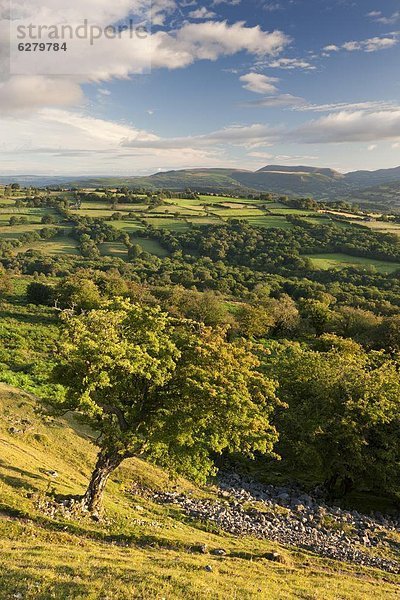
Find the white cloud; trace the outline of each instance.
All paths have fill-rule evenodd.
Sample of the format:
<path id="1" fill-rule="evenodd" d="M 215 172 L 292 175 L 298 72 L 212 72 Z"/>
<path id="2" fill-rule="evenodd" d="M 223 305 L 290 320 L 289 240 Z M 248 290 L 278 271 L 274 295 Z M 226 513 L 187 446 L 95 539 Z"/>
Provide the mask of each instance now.
<path id="1" fill-rule="evenodd" d="M 170 32 L 159 31 L 149 36 L 145 44 L 140 38 L 130 36 L 128 32 L 110 45 L 109 40 L 102 38 L 95 44 L 93 52 L 79 53 L 75 61 L 81 73 L 88 74 L 69 78 L 39 77 L 35 79 L 26 79 L 26 84 L 20 79 L 4 84 L 0 89 L 0 105 L 7 105 L 11 111 L 13 104 L 9 89 L 16 93 L 15 107 L 19 110 L 20 104 L 27 108 L 31 104 L 34 109 L 44 106 L 69 104 L 80 99 L 79 84 L 87 82 L 98 82 L 107 81 L 113 78 L 127 78 L 131 75 L 147 72 L 150 58 L 153 69 L 163 68 L 174 69 L 184 68 L 200 60 L 209 60 L 214 61 L 223 56 L 231 56 L 240 52 L 246 52 L 256 57 L 275 56 L 291 41 L 286 35 L 279 31 L 265 32 L 259 26 L 247 27 L 244 22 L 238 22 L 231 25 L 225 21 L 219 22 L 208 21 L 203 23 L 186 23 L 181 27 Z M 99 19 L 105 18 L 123 11 L 121 5 L 126 10 L 127 0 L 119 0 L 117 4 L 122 10 L 107 11 Z M 158 5 L 168 6 L 169 0 L 158 0 Z M 54 65 L 57 70 L 59 56 L 54 56 Z M 87 5 L 90 0 L 83 0 L 83 6 Z"/>
<path id="2" fill-rule="evenodd" d="M 290 40 L 282 31 L 265 32 L 259 26 L 247 27 L 244 22 L 239 22 L 229 25 L 226 21 L 218 22 L 212 21 L 204 23 L 189 23 L 171 34 L 154 34 L 158 42 L 155 53 L 155 59 L 157 63 L 157 52 L 169 51 L 183 55 L 187 54 L 191 62 L 202 59 L 215 60 L 219 57 L 233 55 L 239 52 L 244 51 L 259 57 L 276 55 L 283 50 Z M 168 67 L 168 63 L 163 61 L 162 65 Z M 184 67 L 186 61 L 182 59 Z"/>
<path id="3" fill-rule="evenodd" d="M 57 80 L 48 77 L 36 76 L 29 77 L 25 76 L 15 76 L 4 82 L 0 83 L 0 109 L 5 112 L 18 112 L 30 110 L 45 106 L 65 106 L 79 103 L 84 98 L 80 87 L 73 79 L 61 78 Z"/>
<path id="4" fill-rule="evenodd" d="M 382 12 L 380 11 L 372 11 L 366 15 L 371 18 L 374 21 L 381 24 L 386 25 L 392 25 L 396 23 L 400 20 L 400 11 L 395 11 L 392 15 L 388 16 L 384 16 Z"/>
<path id="5" fill-rule="evenodd" d="M 281 136 L 281 129 L 264 124 L 252 124 L 250 125 L 233 125 L 207 134 L 175 138 L 160 138 L 147 140 L 129 139 L 124 140 L 123 146 L 133 148 L 170 149 L 181 150 L 189 148 L 209 148 L 215 146 L 220 146 L 224 147 L 228 145 L 246 148 L 252 148 L 269 145 Z"/>
<path id="6" fill-rule="evenodd" d="M 49 173 L 55 171 L 60 174 L 72 173 L 80 174 L 124 172 L 129 173 L 155 170 L 160 167 L 169 168 L 199 164 L 203 166 L 214 166 L 220 160 L 225 160 L 223 151 L 211 149 L 205 145 L 196 147 L 188 144 L 184 152 L 179 148 L 157 148 L 156 143 L 159 138 L 154 134 L 135 128 L 131 125 L 91 117 L 80 111 L 71 111 L 59 109 L 43 109 L 34 114 L 21 114 L 10 117 L 4 116 L 0 122 L 0 139 L 7 140 L 7 144 L 0 145 L 0 160 L 4 171 L 15 173 L 23 160 L 24 172 L 38 173 Z M 145 148 L 151 141 L 154 147 Z M 128 139 L 133 147 L 126 145 Z"/>
<path id="7" fill-rule="evenodd" d="M 342 50 L 349 52 L 363 51 L 364 52 L 370 53 L 391 48 L 398 44 L 399 40 L 399 34 L 395 32 L 385 35 L 387 36 L 378 36 L 358 41 L 354 40 L 346 42 L 340 46 L 333 44 L 328 45 L 323 48 L 324 55 L 328 55 L 332 52 L 338 52 Z"/>
<path id="8" fill-rule="evenodd" d="M 296 108 L 299 110 L 301 110 L 303 106 L 307 106 L 307 101 L 303 98 L 299 97 L 289 94 L 278 94 L 271 96 L 267 97 L 254 101 L 243 103 L 241 105 L 249 108 L 253 107 L 258 108 L 266 108 L 289 107 Z"/>
<path id="9" fill-rule="evenodd" d="M 278 90 L 274 84 L 280 80 L 275 77 L 269 77 L 265 75 L 259 73 L 251 72 L 240 77 L 240 81 L 244 83 L 243 87 L 248 90 L 255 93 L 262 94 L 267 94 L 267 95 L 276 93 Z"/>
<path id="10" fill-rule="evenodd" d="M 350 52 L 357 51 L 374 52 L 385 49 L 390 48 L 394 46 L 398 43 L 398 39 L 395 37 L 376 37 L 361 41 L 352 41 L 344 43 L 341 48 Z"/>
<path id="11" fill-rule="evenodd" d="M 319 119 L 311 121 L 301 126 L 287 135 L 288 139 L 295 140 L 300 140 L 305 143 L 331 143 L 354 142 L 376 142 L 382 140 L 392 140 L 400 138 L 400 108 L 396 108 L 392 110 L 385 110 L 372 112 L 366 111 L 344 111 L 337 113 L 333 113 Z"/>
<path id="12" fill-rule="evenodd" d="M 267 11 L 268 12 L 273 12 L 281 10 L 283 10 L 283 7 L 281 3 L 277 2 L 269 2 L 263 6 L 263 9 Z"/>
<path id="13" fill-rule="evenodd" d="M 168 15 L 173 14 L 177 8 L 176 0 L 152 0 L 151 7 L 151 21 L 153 25 L 162 26 L 165 22 Z"/>
<path id="14" fill-rule="evenodd" d="M 210 10 L 203 6 L 203 7 L 197 9 L 190 12 L 189 11 L 188 17 L 192 19 L 211 19 L 215 17 L 216 13 Z"/>
<path id="15" fill-rule="evenodd" d="M 218 5 L 225 4 L 232 6 L 236 6 L 240 4 L 241 4 L 241 0 L 213 0 L 212 4 L 216 6 Z"/>
<path id="16" fill-rule="evenodd" d="M 316 67 L 306 60 L 300 59 L 284 58 L 280 58 L 271 62 L 267 65 L 272 68 L 276 68 L 288 70 L 298 69 L 305 70 L 314 70 Z"/>
<path id="17" fill-rule="evenodd" d="M 304 112 L 308 111 L 317 112 L 328 112 L 359 111 L 361 110 L 371 112 L 378 110 L 388 110 L 392 111 L 399 106 L 391 102 L 381 101 L 370 101 L 355 103 L 348 103 L 344 102 L 340 103 L 323 104 L 319 105 L 306 103 L 304 100 L 304 103 L 295 107 L 295 110 Z"/>
<path id="18" fill-rule="evenodd" d="M 340 47 L 336 46 L 338 45 L 331 44 L 326 46 L 322 49 L 326 52 L 336 52 L 340 50 Z"/>
<path id="19" fill-rule="evenodd" d="M 288 165 L 298 164 L 303 161 L 312 161 L 319 160 L 319 157 L 314 155 L 282 155 L 284 154 L 276 155 L 272 154 L 263 152 L 253 151 L 247 153 L 247 156 L 256 159 L 270 160 L 274 160 L 275 164 L 290 164 Z"/>
<path id="20" fill-rule="evenodd" d="M 267 160 L 274 158 L 274 155 L 269 153 L 256 151 L 251 152 L 247 153 L 247 156 L 258 159 L 262 159 Z"/>

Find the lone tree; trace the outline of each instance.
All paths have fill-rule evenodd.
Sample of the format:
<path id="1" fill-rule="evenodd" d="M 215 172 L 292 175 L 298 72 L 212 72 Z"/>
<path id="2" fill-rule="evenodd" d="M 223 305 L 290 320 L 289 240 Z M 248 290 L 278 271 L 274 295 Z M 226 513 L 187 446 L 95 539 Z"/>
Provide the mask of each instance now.
<path id="1" fill-rule="evenodd" d="M 67 392 L 61 408 L 78 412 L 98 435 L 97 442 L 100 448 L 96 465 L 83 500 L 83 505 L 92 512 L 100 511 L 104 488 L 110 475 L 124 459 L 135 456 L 149 459 L 164 467 L 201 481 L 215 471 L 212 456 L 226 451 L 243 453 L 251 458 L 257 452 L 272 454 L 278 433 L 270 423 L 271 414 L 278 402 L 275 393 L 275 383 L 258 371 L 259 361 L 253 353 L 251 344 L 243 341 L 236 345 L 226 342 L 224 330 L 214 330 L 190 321 L 173 319 L 156 308 L 142 307 L 121 298 L 103 304 L 100 308 L 78 315 L 64 313 L 64 330 L 60 346 L 59 363 L 55 370 L 56 379 L 67 386 Z"/>

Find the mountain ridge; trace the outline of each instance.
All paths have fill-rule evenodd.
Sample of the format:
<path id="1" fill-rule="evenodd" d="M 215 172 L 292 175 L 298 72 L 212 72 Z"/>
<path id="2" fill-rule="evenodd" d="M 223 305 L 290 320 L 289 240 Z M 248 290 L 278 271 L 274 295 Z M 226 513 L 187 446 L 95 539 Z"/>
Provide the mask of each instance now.
<path id="1" fill-rule="evenodd" d="M 0 184 L 19 183 L 25 186 L 41 187 L 48 186 L 87 187 L 117 187 L 142 188 L 151 191 L 166 189 L 173 191 L 181 191 L 189 188 L 200 193 L 243 193 L 268 192 L 284 195 L 313 197 L 318 200 L 329 200 L 346 199 L 356 203 L 359 196 L 365 201 L 365 193 L 371 188 L 400 183 L 400 166 L 392 168 L 373 171 L 361 170 L 342 173 L 327 167 L 315 167 L 304 165 L 296 165 L 292 166 L 271 164 L 254 171 L 240 168 L 199 168 L 162 171 L 145 176 L 62 176 L 58 175 L 40 176 L 20 175 L 0 176 Z M 384 204 L 390 206 L 390 196 Z M 372 193 L 371 202 L 377 198 Z M 395 206 L 399 199 L 394 202 Z"/>

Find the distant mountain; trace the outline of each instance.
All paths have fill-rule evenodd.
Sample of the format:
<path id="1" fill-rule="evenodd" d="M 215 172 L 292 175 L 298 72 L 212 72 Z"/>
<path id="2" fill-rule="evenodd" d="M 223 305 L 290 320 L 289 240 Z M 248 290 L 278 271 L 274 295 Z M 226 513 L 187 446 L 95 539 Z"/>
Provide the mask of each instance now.
<path id="1" fill-rule="evenodd" d="M 57 176 L 0 176 L 0 183 L 18 182 L 22 185 L 42 186 L 55 185 L 74 187 L 106 187 L 125 186 L 131 188 L 142 188 L 150 190 L 168 189 L 174 191 L 189 189 L 200 192 L 236 193 L 255 192 L 271 192 L 284 195 L 311 196 L 318 200 L 347 199 L 381 210 L 385 206 L 387 210 L 400 209 L 400 200 L 397 192 L 400 186 L 400 167 L 373 171 L 357 171 L 343 174 L 329 168 L 301 166 L 268 165 L 256 171 L 223 168 L 213 169 L 191 169 L 160 172 L 149 176 L 111 177 L 81 177 L 77 178 Z M 388 189 L 383 190 L 382 186 L 392 186 L 393 198 Z M 383 201 L 379 197 L 384 192 L 385 197 Z"/>
<path id="2" fill-rule="evenodd" d="M 351 172 L 345 175 L 346 182 L 359 188 L 371 187 L 386 183 L 397 181 L 400 181 L 400 166 L 395 168 L 387 169 L 383 169 L 375 171 L 359 171 Z"/>
<path id="3" fill-rule="evenodd" d="M 323 168 L 304 166 L 290 166 L 268 165 L 258 170 L 257 173 L 264 172 L 274 173 L 297 174 L 302 174 L 306 175 L 313 174 L 317 174 L 328 177 L 338 179 L 342 179 L 346 176 L 332 169 L 328 168 Z"/>
<path id="4" fill-rule="evenodd" d="M 400 178 L 396 181 L 390 182 L 375 186 L 355 191 L 348 199 L 353 203 L 359 204 L 361 208 L 368 210 L 380 212 L 400 212 Z"/>

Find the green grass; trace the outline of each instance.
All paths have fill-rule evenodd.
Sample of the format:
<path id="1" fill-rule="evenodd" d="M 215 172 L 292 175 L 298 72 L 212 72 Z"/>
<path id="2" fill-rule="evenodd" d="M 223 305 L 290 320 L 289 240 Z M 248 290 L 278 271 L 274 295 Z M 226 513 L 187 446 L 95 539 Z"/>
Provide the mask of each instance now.
<path id="1" fill-rule="evenodd" d="M 164 257 L 169 254 L 167 250 L 161 246 L 161 244 L 156 240 L 154 240 L 137 236 L 132 236 L 131 239 L 132 243 L 140 245 L 143 250 L 148 253 L 153 254 L 159 257 Z"/>
<path id="2" fill-rule="evenodd" d="M 116 242 L 106 242 L 99 245 L 99 251 L 102 256 L 109 256 L 124 259 L 122 260 L 127 260 L 128 256 L 127 248 L 124 244 Z"/>
<path id="3" fill-rule="evenodd" d="M 106 208 L 102 209 L 89 208 L 87 209 L 71 210 L 71 213 L 80 216 L 85 216 L 94 218 L 111 217 L 115 212 L 119 212 L 116 210 L 112 210 L 111 208 L 107 209 Z"/>
<path id="4" fill-rule="evenodd" d="M 40 224 L 29 224 L 10 226 L 5 227 L 0 229 L 0 239 L 4 240 L 7 239 L 19 239 L 23 234 L 28 232 L 39 231 L 46 228 L 53 227 L 55 225 L 45 225 L 38 223 Z"/>
<path id="5" fill-rule="evenodd" d="M 52 420 L 38 413 L 35 399 L 14 389 L 0 384 L 0 597 L 5 600 L 16 598 L 31 600 L 154 600 L 169 599 L 250 600 L 256 598 L 268 600 L 363 600 L 370 598 L 393 600 L 397 597 L 399 578 L 379 571 L 321 559 L 310 553 L 284 548 L 265 540 L 239 538 L 216 531 L 210 532 L 196 522 L 184 517 L 176 508 L 157 505 L 145 497 L 132 495 L 129 490 L 136 484 L 153 489 L 175 489 L 192 492 L 196 496 L 213 496 L 213 490 L 196 488 L 182 479 L 170 480 L 164 472 L 143 462 L 133 459 L 125 462 L 109 483 L 105 498 L 106 520 L 98 523 L 87 517 L 75 518 L 45 514 L 39 504 L 56 496 L 82 494 L 95 459 L 95 450 L 90 432 L 69 417 Z M 219 557 L 195 551 L 201 543 L 211 549 L 223 547 L 228 555 Z M 284 564 L 269 562 L 262 555 L 276 549 L 284 558 Z M 60 475 L 53 480 L 45 473 L 54 469 Z M 212 573 L 205 570 L 206 564 L 212 566 Z M 22 433 L 10 433 L 13 427 Z"/>
<path id="6" fill-rule="evenodd" d="M 306 216 L 316 214 L 312 211 L 302 209 L 298 209 L 282 206 L 284 207 L 279 208 L 275 208 L 271 209 L 268 206 L 268 210 L 273 214 L 288 215 L 302 216 Z"/>
<path id="7" fill-rule="evenodd" d="M 266 215 L 262 216 L 245 218 L 251 225 L 259 227 L 274 228 L 278 228 L 289 229 L 293 227 L 292 224 L 287 221 L 285 217 L 272 215 L 271 216 Z"/>
<path id="8" fill-rule="evenodd" d="M 165 229 L 172 231 L 180 231 L 188 228 L 188 224 L 185 220 L 175 219 L 171 217 L 150 217 L 146 216 L 145 221 L 155 227 Z"/>
<path id="9" fill-rule="evenodd" d="M 249 217 L 253 217 L 262 216 L 265 214 L 262 210 L 255 208 L 245 208 L 233 209 L 227 208 L 213 207 L 210 212 L 219 216 L 227 218 L 240 218 L 245 219 Z"/>
<path id="10" fill-rule="evenodd" d="M 400 269 L 400 264 L 360 257 L 356 257 L 339 253 L 333 253 L 329 254 L 307 255 L 306 256 L 311 259 L 315 267 L 323 270 L 334 269 L 339 269 L 349 267 L 363 267 L 367 268 L 374 267 L 378 272 L 387 274 L 395 272 L 398 269 Z"/>
<path id="11" fill-rule="evenodd" d="M 155 213 L 158 214 L 168 214 L 172 215 L 175 213 L 181 215 L 194 215 L 198 214 L 199 215 L 204 214 L 204 209 L 199 206 L 195 206 L 170 205 L 166 206 L 162 206 L 153 208 L 147 213 L 151 215 Z"/>
<path id="12" fill-rule="evenodd" d="M 357 223 L 375 231 L 400 235 L 400 223 L 389 222 L 375 221 L 365 222 L 367 221 L 357 221 Z"/>
<path id="13" fill-rule="evenodd" d="M 205 216 L 207 215 L 203 216 L 198 216 L 188 217 L 188 221 L 193 225 L 195 226 L 210 225 L 214 225 L 221 224 L 221 220 L 216 217 L 210 216 Z"/>
<path id="14" fill-rule="evenodd" d="M 32 249 L 40 251 L 51 256 L 66 255 L 80 255 L 76 240 L 73 239 L 67 236 L 59 236 L 50 240 L 44 240 L 24 245 L 14 249 L 13 253 L 16 254 Z"/>
<path id="15" fill-rule="evenodd" d="M 109 224 L 113 227 L 121 231 L 127 232 L 128 233 L 135 232 L 143 228 L 143 225 L 140 223 L 135 219 L 130 219 L 128 220 L 114 221 L 110 221 Z"/>

